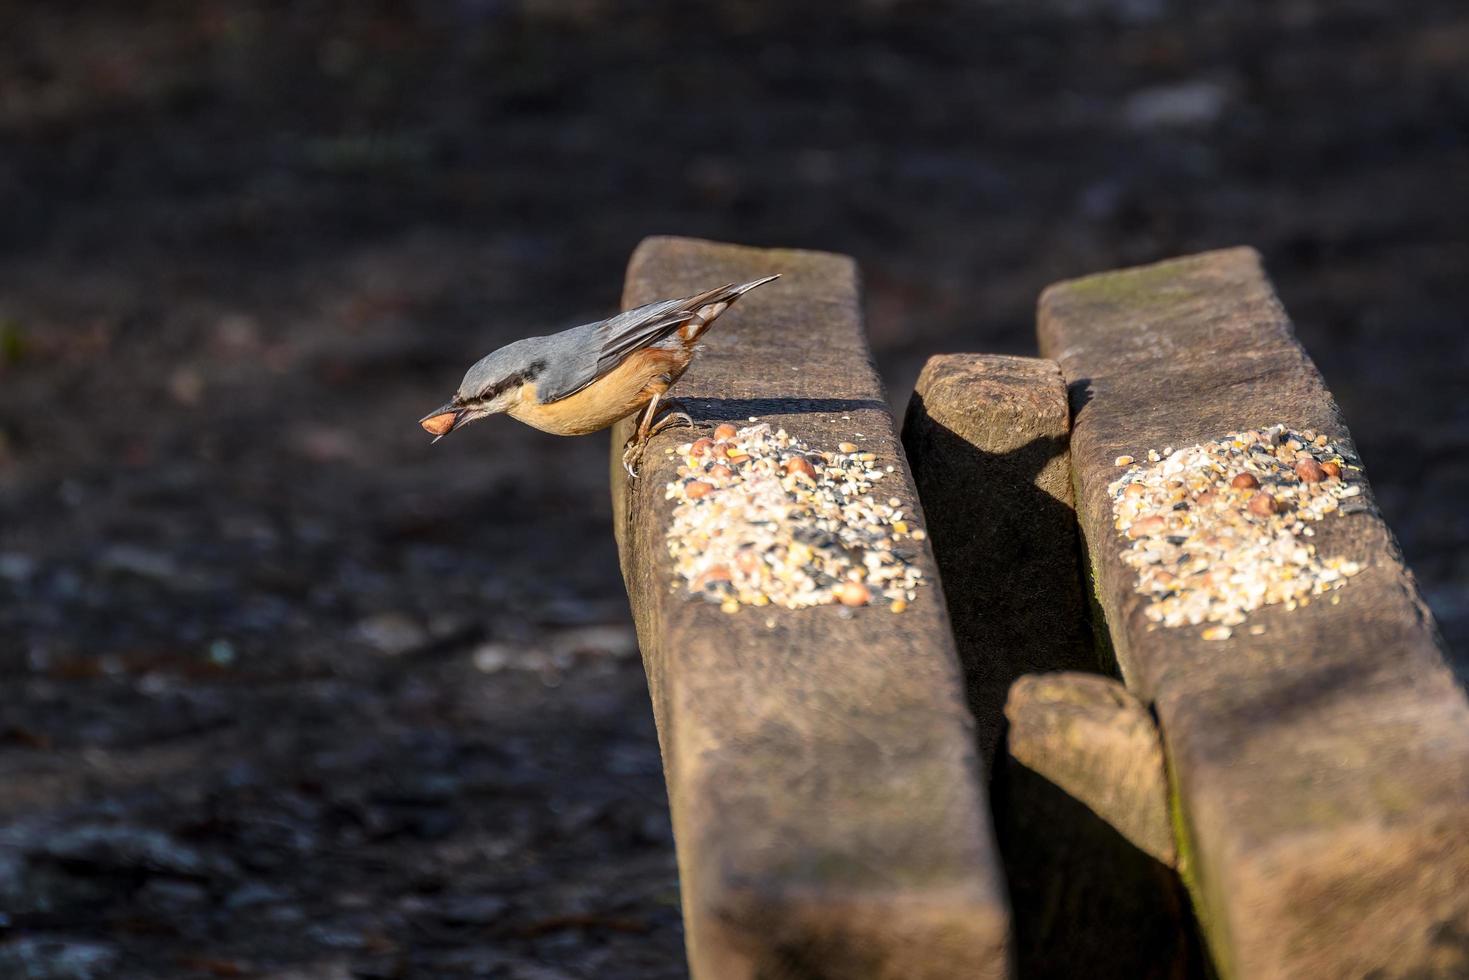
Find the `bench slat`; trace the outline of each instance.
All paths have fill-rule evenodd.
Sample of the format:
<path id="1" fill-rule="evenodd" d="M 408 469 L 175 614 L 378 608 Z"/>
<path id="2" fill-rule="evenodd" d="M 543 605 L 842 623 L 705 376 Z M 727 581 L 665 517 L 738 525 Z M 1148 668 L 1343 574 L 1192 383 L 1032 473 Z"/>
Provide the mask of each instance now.
<path id="1" fill-rule="evenodd" d="M 618 461 L 631 425 L 624 423 L 613 432 L 613 497 L 623 569 L 639 633 L 659 730 L 678 852 L 690 961 L 697 978 L 775 976 L 880 977 L 1002 976 L 1006 971 L 1008 915 L 952 638 L 931 553 L 924 544 L 916 549 L 925 581 L 907 612 L 895 614 L 885 607 L 746 608 L 734 614 L 670 590 L 674 575 L 665 537 L 674 503 L 663 490 L 680 461 L 663 450 L 691 439 L 690 429 L 672 429 L 654 438 L 637 481 L 626 481 Z M 851 440 L 897 470 L 878 487 L 921 512 L 863 335 L 856 269 L 847 257 L 812 252 L 755 249 L 684 239 L 645 240 L 631 259 L 624 297 L 625 306 L 779 272 L 784 278 L 745 297 L 705 334 L 706 349 L 673 393 L 706 433 L 721 421 L 745 426 L 753 415 L 823 449 Z"/>
<path id="2" fill-rule="evenodd" d="M 1324 598 L 1290 612 L 1277 604 L 1250 613 L 1248 625 L 1266 627 L 1260 636 L 1238 626 L 1229 640 L 1210 642 L 1196 628 L 1150 628 L 1114 522 L 1107 486 L 1121 474 L 1115 458 L 1203 442 L 1236 431 L 1282 423 L 1351 444 L 1337 407 L 1302 348 L 1252 249 L 1233 249 L 1057 284 L 1040 299 L 1041 352 L 1059 362 L 1070 387 L 1074 420 L 1071 444 L 1080 518 L 1095 583 L 1126 683 L 1157 710 L 1180 810 L 1182 869 L 1192 884 L 1214 957 L 1227 977 L 1448 975 L 1469 966 L 1469 708 L 1445 665 L 1441 641 L 1389 531 L 1372 508 L 1314 523 L 1318 553 L 1356 560 L 1364 569 L 1329 603 Z"/>

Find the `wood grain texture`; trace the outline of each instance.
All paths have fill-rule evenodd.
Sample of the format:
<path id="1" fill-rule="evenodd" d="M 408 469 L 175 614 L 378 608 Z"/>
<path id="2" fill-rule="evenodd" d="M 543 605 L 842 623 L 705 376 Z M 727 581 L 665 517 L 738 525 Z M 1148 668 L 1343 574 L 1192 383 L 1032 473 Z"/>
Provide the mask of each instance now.
<path id="1" fill-rule="evenodd" d="M 1311 976 L 1450 976 L 1469 972 L 1469 738 L 1469 706 L 1448 672 L 1438 634 L 1388 529 L 1374 511 L 1329 518 L 1315 526 L 1319 553 L 1357 560 L 1365 569 L 1340 594 L 1339 606 L 1320 601 L 1294 611 L 1268 606 L 1249 617 L 1267 632 L 1207 643 L 1193 630 L 1150 630 L 1114 525 L 1106 487 L 1116 477 L 1115 456 L 1202 442 L 1235 430 L 1283 422 L 1350 440 L 1337 406 L 1299 343 L 1252 250 L 1234 249 L 1058 284 L 1041 296 L 1039 330 L 1042 353 L 1058 361 L 1068 382 L 1073 410 L 1072 456 L 1084 544 L 1127 686 L 1156 708 L 1175 785 L 1182 868 L 1191 882 L 1216 963 L 1227 976 L 1255 978 Z"/>
<path id="2" fill-rule="evenodd" d="M 959 669 L 932 554 L 923 549 L 916 559 L 928 578 L 907 613 L 896 615 L 884 608 L 743 609 L 736 615 L 669 589 L 673 578 L 665 537 L 673 504 L 663 494 L 676 464 L 662 450 L 692 437 L 686 428 L 655 437 L 636 482 L 626 480 L 618 463 L 629 424 L 613 430 L 613 496 L 623 570 L 636 619 L 657 720 L 677 845 L 690 963 L 698 978 L 813 977 L 998 977 L 1007 973 L 1008 915 Z M 630 263 L 623 303 L 628 306 L 780 271 L 784 278 L 745 297 L 703 339 L 707 347 L 673 393 L 702 429 L 757 416 L 822 449 L 852 438 L 898 470 L 881 488 L 921 511 L 863 335 L 857 269 L 847 257 L 657 237 L 641 243 Z"/>
<path id="3" fill-rule="evenodd" d="M 930 537 L 940 570 L 984 760 L 992 762 L 1004 723 L 1003 710 L 1011 682 L 1026 672 L 1097 669 L 1081 569 L 1068 454 L 1069 414 L 1065 384 L 1054 362 L 1033 358 L 954 353 L 932 357 L 921 372 L 904 420 L 903 440 L 929 523 Z"/>

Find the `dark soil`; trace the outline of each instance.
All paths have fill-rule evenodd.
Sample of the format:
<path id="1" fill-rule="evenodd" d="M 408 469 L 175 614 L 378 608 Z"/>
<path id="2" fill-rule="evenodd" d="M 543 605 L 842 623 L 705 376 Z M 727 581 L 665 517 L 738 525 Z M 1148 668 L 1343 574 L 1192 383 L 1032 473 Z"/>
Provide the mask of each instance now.
<path id="1" fill-rule="evenodd" d="M 644 234 L 672 233 L 851 252 L 863 263 L 876 356 L 900 403 L 929 353 L 960 350 L 1032 353 L 1036 293 L 1062 277 L 1239 242 L 1259 246 L 1306 343 L 1345 408 L 1385 510 L 1454 650 L 1469 652 L 1469 329 L 1469 14 L 1458 0 L 1196 4 L 1166 0 L 817 4 L 749 0 L 721 5 L 497 0 L 151 3 L 6 4 L 0 12 L 0 794 L 0 977 L 674 977 L 683 973 L 676 879 L 658 753 L 610 536 L 605 439 L 560 440 L 496 419 L 431 447 L 414 421 L 448 396 L 473 358 L 514 337 L 605 315 L 616 306 L 625 257 Z"/>

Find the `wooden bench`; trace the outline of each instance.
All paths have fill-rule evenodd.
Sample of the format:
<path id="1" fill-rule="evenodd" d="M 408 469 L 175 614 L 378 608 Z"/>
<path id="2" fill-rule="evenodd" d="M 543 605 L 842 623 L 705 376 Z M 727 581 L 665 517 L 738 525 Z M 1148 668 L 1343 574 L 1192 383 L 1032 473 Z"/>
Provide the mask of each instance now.
<path id="1" fill-rule="evenodd" d="M 963 355 L 933 359 L 921 377 L 903 430 L 915 488 L 863 336 L 856 269 L 844 256 L 651 238 L 636 251 L 627 275 L 626 306 L 781 271 L 780 283 L 753 292 L 719 321 L 676 396 L 698 425 L 656 436 L 635 481 L 619 465 L 629 422 L 614 431 L 612 465 L 616 531 L 656 714 L 676 837 L 690 962 L 698 978 L 1043 976 L 1176 977 L 1203 973 L 1187 906 L 1192 904 L 1217 972 L 1226 977 L 1469 975 L 1469 704 L 1450 676 L 1435 628 L 1358 472 L 1347 507 L 1311 525 L 1316 552 L 1361 569 L 1338 593 L 1252 610 L 1241 623 L 1170 627 L 1157 621 L 1124 553 L 1133 542 L 1115 511 L 1121 477 L 1153 462 L 1146 456 L 1280 423 L 1326 435 L 1353 460 L 1350 435 L 1250 250 L 1231 250 L 1059 284 L 1041 297 L 1041 360 Z M 694 460 L 672 450 L 723 423 L 746 427 L 759 420 L 825 450 L 852 441 L 892 472 L 882 487 L 933 540 L 910 542 L 923 581 L 909 603 L 791 609 L 703 601 L 678 579 L 668 539 Z M 991 759 L 1007 881 L 1002 880 L 985 789 Z M 1120 671 L 1126 687 L 1095 672 L 1098 662 Z"/>
<path id="2" fill-rule="evenodd" d="M 913 541 L 913 560 L 924 576 L 913 600 L 900 615 L 884 604 L 793 609 L 745 606 L 730 614 L 677 585 L 666 537 L 675 505 L 665 490 L 684 459 L 664 452 L 725 422 L 745 427 L 753 416 L 824 450 L 851 441 L 894 470 L 877 492 L 901 500 L 919 528 L 924 521 L 883 392 L 865 343 L 856 268 L 847 257 L 811 252 L 754 249 L 684 239 L 645 240 L 631 259 L 624 297 L 626 306 L 780 272 L 784 278 L 746 296 L 709 331 L 705 350 L 674 392 L 699 429 L 670 429 L 654 438 L 637 480 L 628 481 L 619 463 L 629 424 L 614 430 L 612 471 L 616 531 L 655 710 L 672 813 L 690 961 L 695 977 L 1000 977 L 1008 972 L 1008 914 L 960 671 L 932 552 L 924 541 Z"/>

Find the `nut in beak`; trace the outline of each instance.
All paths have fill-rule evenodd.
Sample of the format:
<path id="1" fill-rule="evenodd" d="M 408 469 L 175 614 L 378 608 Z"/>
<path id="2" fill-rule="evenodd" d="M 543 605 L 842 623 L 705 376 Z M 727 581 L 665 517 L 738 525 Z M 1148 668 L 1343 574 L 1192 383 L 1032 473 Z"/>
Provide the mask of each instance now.
<path id="1" fill-rule="evenodd" d="M 447 407 L 437 410 L 420 420 L 420 426 L 435 437 L 441 437 L 452 431 L 459 419 L 461 411 Z"/>

